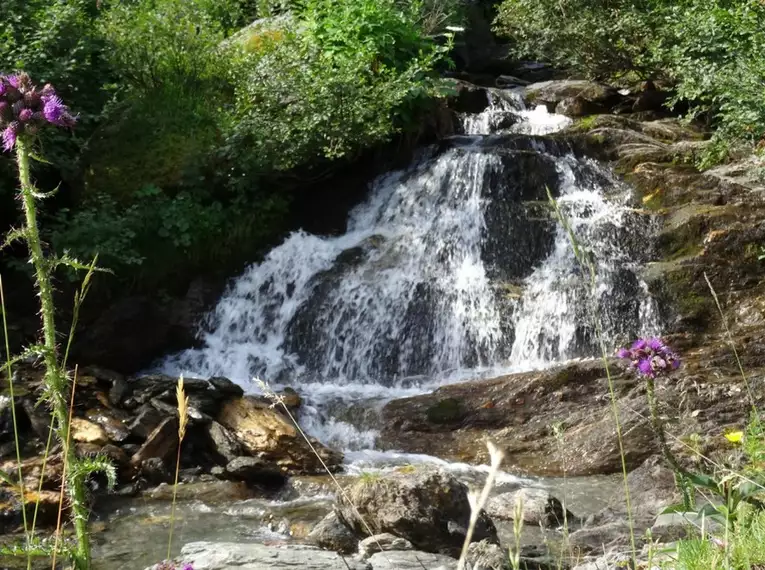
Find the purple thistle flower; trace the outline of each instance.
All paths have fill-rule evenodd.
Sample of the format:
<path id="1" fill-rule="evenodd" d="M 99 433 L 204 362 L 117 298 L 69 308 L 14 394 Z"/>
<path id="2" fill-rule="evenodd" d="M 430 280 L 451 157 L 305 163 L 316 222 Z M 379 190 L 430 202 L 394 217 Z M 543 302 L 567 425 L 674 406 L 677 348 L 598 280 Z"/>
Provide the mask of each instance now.
<path id="1" fill-rule="evenodd" d="M 655 375 L 655 371 L 653 369 L 651 360 L 647 358 L 644 358 L 636 362 L 638 363 L 636 367 L 638 371 L 642 374 L 646 376 L 650 376 L 651 377 Z"/>
<path id="2" fill-rule="evenodd" d="M 194 570 L 193 566 L 191 563 L 187 563 L 182 566 L 182 570 Z"/>
<path id="3" fill-rule="evenodd" d="M 2 132 L 3 148 L 6 152 L 12 150 L 15 145 L 17 137 L 17 130 L 16 123 L 12 123 Z"/>
<path id="4" fill-rule="evenodd" d="M 662 339 L 658 338 L 637 339 L 632 345 L 630 349 L 622 348 L 617 351 L 618 357 L 630 361 L 630 366 L 641 375 L 652 378 L 669 374 L 672 370 L 676 370 L 680 365 L 680 361 Z"/>
<path id="5" fill-rule="evenodd" d="M 657 338 L 651 338 L 646 341 L 646 346 L 655 352 L 660 352 L 666 349 L 666 347 L 661 339 Z"/>
<path id="6" fill-rule="evenodd" d="M 70 114 L 68 109 L 57 95 L 51 95 L 43 97 L 44 101 L 43 113 L 46 120 L 55 125 L 60 126 L 72 126 L 76 119 Z"/>
<path id="7" fill-rule="evenodd" d="M 0 132 L 2 132 L 2 148 L 6 151 L 10 151 L 16 144 L 18 137 L 22 135 L 29 136 L 35 135 L 39 129 L 49 123 L 57 126 L 70 127 L 76 123 L 76 117 L 71 114 L 68 108 L 56 93 L 54 88 L 49 84 L 38 90 L 27 73 L 20 73 L 16 75 L 0 75 Z"/>

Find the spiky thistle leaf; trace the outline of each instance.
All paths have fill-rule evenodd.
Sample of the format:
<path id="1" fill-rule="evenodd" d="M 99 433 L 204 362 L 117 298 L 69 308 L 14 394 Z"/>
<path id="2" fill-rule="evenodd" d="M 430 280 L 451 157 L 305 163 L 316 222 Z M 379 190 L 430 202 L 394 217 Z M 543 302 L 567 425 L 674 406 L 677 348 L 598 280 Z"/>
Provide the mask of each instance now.
<path id="1" fill-rule="evenodd" d="M 25 241 L 27 234 L 25 228 L 13 228 L 6 234 L 6 238 L 0 246 L 0 251 L 11 245 L 17 241 Z"/>
<path id="2" fill-rule="evenodd" d="M 116 486 L 117 482 L 117 472 L 115 466 L 109 458 L 101 454 L 89 457 L 87 456 L 82 458 L 77 461 L 72 472 L 73 477 L 77 480 L 84 481 L 88 476 L 99 472 L 104 473 L 107 479 L 107 485 L 110 490 Z"/>

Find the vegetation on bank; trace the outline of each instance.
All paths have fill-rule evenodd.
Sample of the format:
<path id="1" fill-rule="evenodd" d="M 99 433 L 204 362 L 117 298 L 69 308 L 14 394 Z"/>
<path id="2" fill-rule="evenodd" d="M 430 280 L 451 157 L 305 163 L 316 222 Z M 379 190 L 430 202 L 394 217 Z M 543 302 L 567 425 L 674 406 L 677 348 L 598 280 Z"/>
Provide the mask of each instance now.
<path id="1" fill-rule="evenodd" d="M 669 105 L 681 104 L 690 106 L 689 115 L 706 121 L 715 131 L 714 144 L 701 164 L 707 166 L 726 157 L 731 147 L 741 143 L 762 146 L 765 139 L 765 99 L 762 95 L 762 87 L 765 82 L 765 3 L 757 0 L 504 0 L 500 6 L 495 29 L 509 39 L 514 56 L 540 59 L 568 72 L 602 80 L 625 84 L 646 80 L 662 83 L 675 91 Z"/>
<path id="2" fill-rule="evenodd" d="M 63 180 L 60 193 L 42 211 L 45 238 L 55 249 L 85 258 L 98 251 L 102 264 L 114 270 L 116 278 L 152 288 L 173 278 L 183 282 L 196 272 L 254 255 L 287 229 L 290 204 L 295 189 L 320 179 L 368 148 L 390 139 L 397 132 L 417 129 L 421 113 L 440 90 L 437 68 L 444 66 L 450 40 L 442 32 L 453 16 L 450 3 L 392 0 L 8 0 L 0 3 L 0 71 L 25 70 L 39 81 L 54 83 L 63 97 L 80 115 L 75 133 L 48 133 L 41 139 L 41 151 L 49 164 L 35 166 L 34 176 L 42 191 L 52 190 Z M 10 159 L 0 158 L 0 226 L 14 223 L 14 170 Z"/>

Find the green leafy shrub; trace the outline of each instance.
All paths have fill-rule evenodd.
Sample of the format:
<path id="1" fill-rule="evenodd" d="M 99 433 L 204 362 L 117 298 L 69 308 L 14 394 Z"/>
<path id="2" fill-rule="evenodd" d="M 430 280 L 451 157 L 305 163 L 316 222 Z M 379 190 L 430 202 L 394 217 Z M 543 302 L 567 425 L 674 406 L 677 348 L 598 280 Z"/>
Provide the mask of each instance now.
<path id="1" fill-rule="evenodd" d="M 661 14 L 653 11 L 654 1 L 612 0 L 506 0 L 500 5 L 496 22 L 496 29 L 511 39 L 513 52 L 520 57 L 540 58 L 558 67 L 601 79 L 610 78 L 630 72 L 637 76 L 650 76 L 653 70 L 651 52 L 657 22 L 661 20 Z"/>
<path id="2" fill-rule="evenodd" d="M 762 86 L 765 81 L 765 4 L 757 0 L 601 0 L 594 2 L 583 0 L 503 0 L 496 23 L 497 30 L 510 38 L 515 55 L 539 58 L 573 72 L 604 80 L 660 79 L 675 86 L 676 94 L 670 104 L 685 102 L 690 104 L 690 118 L 703 118 L 716 128 L 715 143 L 701 164 L 705 167 L 724 159 L 732 140 L 754 144 L 765 136 L 765 100 L 762 96 Z"/>
<path id="3" fill-rule="evenodd" d="M 251 171 L 283 171 L 311 163 L 352 156 L 360 150 L 387 139 L 398 130 L 413 124 L 423 103 L 437 91 L 439 83 L 432 71 L 446 49 L 425 37 L 419 25 L 421 7 L 417 2 L 404 9 L 392 0 L 352 2 L 345 0 L 312 0 L 306 3 L 297 20 L 287 20 L 281 29 L 256 31 L 245 41 L 232 69 L 232 79 L 236 84 L 236 103 L 230 118 L 225 154 L 230 161 Z"/>

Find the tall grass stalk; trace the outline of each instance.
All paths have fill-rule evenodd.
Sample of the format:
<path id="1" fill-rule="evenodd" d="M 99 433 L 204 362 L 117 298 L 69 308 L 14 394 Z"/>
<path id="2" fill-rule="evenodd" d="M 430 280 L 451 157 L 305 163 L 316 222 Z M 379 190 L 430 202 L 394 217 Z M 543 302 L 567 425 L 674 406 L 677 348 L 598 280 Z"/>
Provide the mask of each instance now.
<path id="1" fill-rule="evenodd" d="M 513 570 L 520 570 L 521 538 L 522 538 L 523 522 L 523 501 L 521 497 L 516 502 L 514 508 L 513 528 L 514 544 L 514 549 L 510 554 L 510 564 Z"/>
<path id="2" fill-rule="evenodd" d="M 469 523 L 459 560 L 457 566 L 457 570 L 462 570 L 465 568 L 469 547 L 479 518 L 488 500 L 490 492 L 494 488 L 494 484 L 501 464 L 504 458 L 504 453 L 489 440 L 487 446 L 490 458 L 490 468 L 484 485 L 480 494 L 476 498 L 473 494 L 469 495 L 471 511 Z"/>
<path id="3" fill-rule="evenodd" d="M 732 350 L 740 373 L 745 385 L 753 414 L 753 419 L 758 425 L 760 422 L 759 415 L 756 403 L 749 380 L 745 372 L 737 350 L 735 344 L 734 340 L 723 311 L 717 294 L 708 277 L 707 273 L 704 271 L 704 278 L 712 295 L 721 318 L 728 342 Z"/>
<path id="4" fill-rule="evenodd" d="M 0 310 L 2 313 L 2 320 L 6 358 L 5 368 L 9 385 L 10 403 L 13 427 L 13 432 L 17 464 L 18 472 L 18 485 L 22 510 L 22 516 L 24 529 L 27 545 L 29 548 L 31 537 L 28 526 L 26 511 L 25 490 L 24 486 L 22 465 L 18 431 L 18 425 L 16 412 L 13 376 L 12 363 L 8 330 L 6 309 L 4 291 L 2 277 L 0 274 Z M 27 556 L 28 569 L 31 566 L 31 555 L 28 549 Z"/>
<path id="5" fill-rule="evenodd" d="M 618 405 L 616 398 L 613 380 L 610 369 L 608 352 L 605 344 L 601 319 L 597 315 L 593 319 L 601 352 L 601 356 L 606 372 L 611 408 L 614 421 L 620 457 L 630 539 L 632 561 L 633 567 L 637 567 L 637 555 L 632 508 L 628 479 L 628 473 L 624 448 L 622 430 Z M 566 232 L 579 265 L 590 275 L 590 291 L 594 293 L 596 289 L 596 271 L 591 259 L 580 247 L 577 239 L 567 220 L 561 211 L 557 201 L 553 196 L 550 189 L 546 187 L 547 195 L 558 219 Z"/>
<path id="6" fill-rule="evenodd" d="M 552 430 L 557 443 L 559 453 L 564 457 L 563 466 L 563 499 L 562 503 L 563 509 L 563 546 L 561 549 L 561 554 L 558 561 L 558 569 L 562 570 L 563 566 L 563 553 L 569 549 L 569 534 L 567 490 L 568 490 L 567 465 L 566 454 L 564 453 L 564 426 L 559 422 L 552 425 Z"/>
<path id="7" fill-rule="evenodd" d="M 185 435 L 189 417 L 188 404 L 188 397 L 185 393 L 184 387 L 183 376 L 181 376 L 176 387 L 177 407 L 179 420 L 178 429 L 178 445 L 175 472 L 172 502 L 169 534 L 166 560 L 171 560 L 172 543 L 175 521 L 178 482 L 179 476 L 181 456 L 181 448 Z"/>

